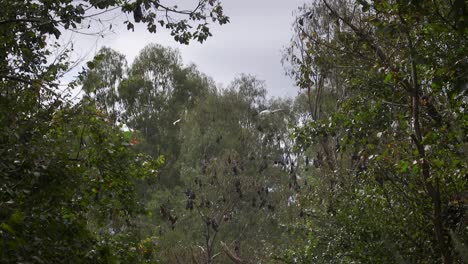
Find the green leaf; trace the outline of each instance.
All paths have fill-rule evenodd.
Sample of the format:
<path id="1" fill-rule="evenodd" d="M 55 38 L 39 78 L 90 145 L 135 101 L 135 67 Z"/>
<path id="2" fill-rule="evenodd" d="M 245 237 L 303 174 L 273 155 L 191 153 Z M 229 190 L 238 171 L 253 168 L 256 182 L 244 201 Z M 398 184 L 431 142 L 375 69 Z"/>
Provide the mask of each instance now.
<path id="1" fill-rule="evenodd" d="M 88 61 L 87 64 L 87 66 L 90 70 L 95 68 L 96 65 L 95 64 L 93 61 Z"/>
<path id="2" fill-rule="evenodd" d="M 384 83 L 392 83 L 394 81 L 394 77 L 392 73 L 390 72 L 387 74 L 386 75 L 384 79 Z"/>
<path id="3" fill-rule="evenodd" d="M 7 232 L 11 234 L 14 234 L 15 232 L 15 231 L 11 226 L 6 223 L 2 223 L 0 226 L 0 228 Z"/>
<path id="4" fill-rule="evenodd" d="M 24 216 L 22 212 L 17 210 L 17 211 L 14 212 L 10 218 L 10 221 L 15 224 L 22 224 L 24 220 Z"/>

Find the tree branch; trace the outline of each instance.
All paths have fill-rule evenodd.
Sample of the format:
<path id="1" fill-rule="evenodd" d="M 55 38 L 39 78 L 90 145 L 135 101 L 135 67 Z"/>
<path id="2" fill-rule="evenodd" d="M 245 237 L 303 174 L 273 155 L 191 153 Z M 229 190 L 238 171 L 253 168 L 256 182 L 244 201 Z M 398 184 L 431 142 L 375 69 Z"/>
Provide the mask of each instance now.
<path id="1" fill-rule="evenodd" d="M 21 77 L 15 76 L 4 75 L 0 75 L 0 79 L 6 79 L 27 84 L 32 85 L 33 83 L 32 81 Z"/>
<path id="2" fill-rule="evenodd" d="M 25 23 L 29 22 L 33 23 L 38 22 L 44 22 L 44 20 L 39 18 L 26 18 L 24 19 L 12 19 L 0 21 L 0 26 L 2 25 L 14 23 L 21 23 L 25 22 Z"/>
<path id="3" fill-rule="evenodd" d="M 235 255 L 222 240 L 220 243 L 223 251 L 234 263 L 239 264 L 245 264 L 249 263 L 249 262 L 242 259 Z"/>

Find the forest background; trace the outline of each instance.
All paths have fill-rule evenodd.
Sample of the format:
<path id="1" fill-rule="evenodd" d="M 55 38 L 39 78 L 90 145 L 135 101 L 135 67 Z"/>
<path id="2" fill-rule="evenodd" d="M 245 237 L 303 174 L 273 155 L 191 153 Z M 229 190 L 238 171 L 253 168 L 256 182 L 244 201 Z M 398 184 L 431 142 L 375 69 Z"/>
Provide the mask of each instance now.
<path id="1" fill-rule="evenodd" d="M 225 87 L 220 87 L 193 64 L 185 65 L 178 50 L 155 44 L 147 45 L 129 66 L 124 55 L 105 47 L 65 86 L 60 82 L 75 64 L 70 58 L 72 46 L 60 43 L 63 33 L 92 25 L 86 22 L 110 10 L 121 10 L 129 19 L 123 22 L 129 31 L 142 22 L 152 34 L 163 27 L 179 43 L 202 42 L 211 36 L 210 26 L 229 23 L 220 1 L 200 0 L 194 9 L 189 11 L 154 0 L 18 1 L 6 0 L 0 13 L 0 154 L 0 263 L 463 263 L 468 261 L 466 216 L 468 163 L 467 6 L 466 1 L 364 1 L 325 0 L 308 3 L 298 9 L 291 31 L 291 43 L 284 52 L 283 63 L 287 73 L 302 91 L 293 99 L 270 98 L 264 81 L 243 73 Z M 79 97 L 73 93 L 77 88 L 83 91 Z"/>

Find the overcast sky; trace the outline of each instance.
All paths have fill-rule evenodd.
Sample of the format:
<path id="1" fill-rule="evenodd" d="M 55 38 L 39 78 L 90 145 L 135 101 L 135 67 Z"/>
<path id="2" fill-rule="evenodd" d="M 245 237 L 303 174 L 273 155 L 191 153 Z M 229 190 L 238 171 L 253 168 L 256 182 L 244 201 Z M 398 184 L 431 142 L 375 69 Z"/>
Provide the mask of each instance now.
<path id="1" fill-rule="evenodd" d="M 293 96 L 297 94 L 298 90 L 291 79 L 284 74 L 284 70 L 281 64 L 282 50 L 288 45 L 291 34 L 291 25 L 294 19 L 293 12 L 306 0 L 223 0 L 223 5 L 225 12 L 230 18 L 230 23 L 222 26 L 212 25 L 211 30 L 214 35 L 202 44 L 193 42 L 188 45 L 181 45 L 174 41 L 167 31 L 162 30 L 154 34 L 148 33 L 144 26 L 137 25 L 134 32 L 126 30 L 124 25 L 114 26 L 115 34 L 108 34 L 103 38 L 73 37 L 78 40 L 74 50 L 81 52 L 80 55 L 91 58 L 101 46 L 108 46 L 127 56 L 127 62 L 131 63 L 140 50 L 149 43 L 156 43 L 177 48 L 181 51 L 182 57 L 185 64 L 194 63 L 198 66 L 200 70 L 214 79 L 216 83 L 226 85 L 230 83 L 238 74 L 243 73 L 252 74 L 265 81 L 270 96 Z"/>

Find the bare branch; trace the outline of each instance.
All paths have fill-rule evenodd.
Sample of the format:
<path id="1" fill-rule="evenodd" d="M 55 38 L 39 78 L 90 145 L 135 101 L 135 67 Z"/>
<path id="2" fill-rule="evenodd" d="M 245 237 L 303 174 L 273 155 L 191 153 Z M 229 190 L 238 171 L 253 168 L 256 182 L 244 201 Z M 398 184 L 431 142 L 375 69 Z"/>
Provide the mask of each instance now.
<path id="1" fill-rule="evenodd" d="M 238 264 L 245 264 L 249 263 L 249 262 L 240 258 L 233 253 L 223 241 L 220 242 L 223 252 L 235 263 Z"/>

